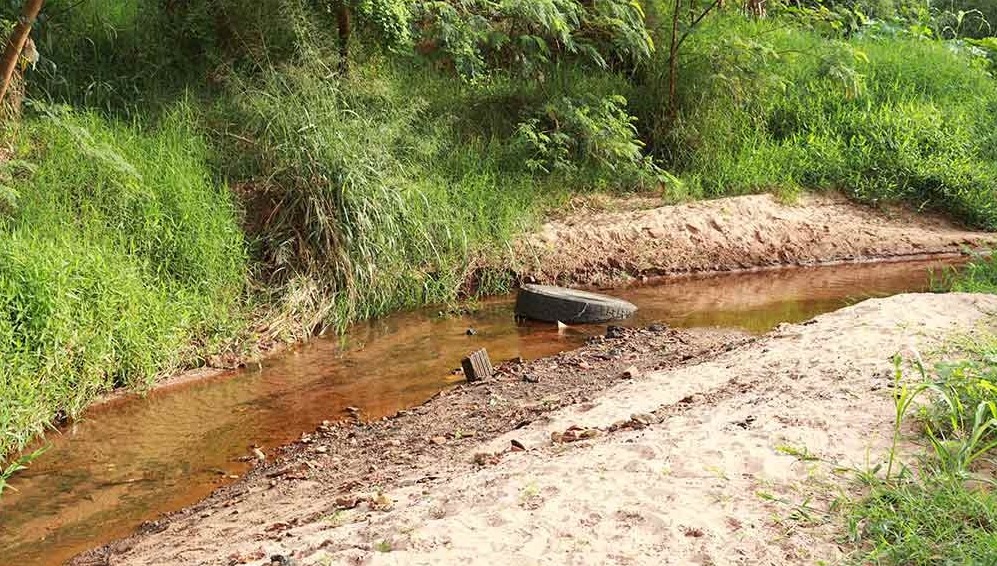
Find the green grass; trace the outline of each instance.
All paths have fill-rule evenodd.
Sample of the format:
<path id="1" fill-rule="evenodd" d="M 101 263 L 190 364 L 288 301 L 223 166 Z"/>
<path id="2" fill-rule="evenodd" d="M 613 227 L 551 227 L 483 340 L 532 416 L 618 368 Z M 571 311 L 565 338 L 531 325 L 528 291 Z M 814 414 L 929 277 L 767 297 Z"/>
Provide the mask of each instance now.
<path id="1" fill-rule="evenodd" d="M 895 435 L 890 457 L 891 466 L 882 477 L 870 472 L 861 475 L 870 485 L 868 494 L 846 506 L 847 541 L 855 547 L 850 557 L 853 563 L 895 565 L 990 564 L 997 555 L 997 499 L 992 463 L 997 441 L 997 340 L 990 334 L 959 342 L 966 359 L 941 365 L 932 376 L 917 363 L 919 381 L 904 385 L 898 360 L 896 431 L 915 405 L 910 402 L 923 393 L 932 393 L 935 400 L 917 410 L 928 448 L 916 469 L 893 465 L 900 437 Z"/>
<path id="2" fill-rule="evenodd" d="M 997 553 L 997 497 L 988 490 L 971 488 L 942 476 L 930 475 L 916 481 L 897 482 L 876 486 L 858 506 L 851 510 L 849 529 L 852 540 L 860 541 L 864 548 L 854 559 L 855 564 L 907 565 L 972 564 L 990 564 Z"/>
<path id="3" fill-rule="evenodd" d="M 201 137 L 188 128 L 191 121 L 187 108 L 178 107 L 151 131 L 102 119 L 94 115 L 58 110 L 23 123 L 14 135 L 16 159 L 5 163 L 4 207 L 0 219 L 0 313 L 0 432 L 0 454 L 21 446 L 57 415 L 76 416 L 98 394 L 117 386 L 148 386 L 158 376 L 197 361 L 199 347 L 231 329 L 245 281 L 246 257 L 233 206 L 225 187 L 213 183 L 206 170 L 206 147 Z"/>
<path id="4" fill-rule="evenodd" d="M 987 257 L 980 256 L 976 257 L 965 266 L 950 276 L 945 282 L 945 287 L 953 291 L 960 292 L 991 293 L 997 293 L 997 257 L 992 255 Z"/>
<path id="5" fill-rule="evenodd" d="M 945 211 L 976 227 L 997 229 L 997 85 L 980 62 L 948 43 L 909 38 L 862 36 L 847 41 L 800 28 L 798 24 L 780 20 L 750 21 L 730 13 L 712 19 L 686 43 L 679 85 L 681 108 L 675 125 L 668 122 L 662 109 L 667 53 L 659 52 L 637 106 L 652 147 L 668 168 L 682 176 L 693 196 L 718 196 L 773 190 L 792 192 L 802 189 L 837 189 L 863 202 L 905 201 L 917 207 Z"/>

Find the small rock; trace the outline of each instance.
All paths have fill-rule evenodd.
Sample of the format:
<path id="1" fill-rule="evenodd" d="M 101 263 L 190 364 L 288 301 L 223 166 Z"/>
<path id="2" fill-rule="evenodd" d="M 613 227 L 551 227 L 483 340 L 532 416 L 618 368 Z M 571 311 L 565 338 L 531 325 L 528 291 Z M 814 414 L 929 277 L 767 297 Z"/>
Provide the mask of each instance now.
<path id="1" fill-rule="evenodd" d="M 371 499 L 371 505 L 374 510 L 381 511 L 385 511 L 390 510 L 394 503 L 392 499 L 383 494 L 378 494 L 377 496 Z"/>
<path id="2" fill-rule="evenodd" d="M 515 452 L 518 451 L 524 451 L 526 450 L 525 446 L 519 441 L 514 439 L 512 440 L 511 441 L 511 450 Z"/>
<path id="3" fill-rule="evenodd" d="M 328 452 L 328 447 L 324 446 L 319 446 L 315 448 L 315 452 L 317 453 L 324 454 Z"/>
<path id="4" fill-rule="evenodd" d="M 620 420 L 613 423 L 609 428 L 610 431 L 615 431 L 627 428 L 631 425 L 631 420 Z"/>
<path id="5" fill-rule="evenodd" d="M 523 375 L 523 381 L 529 383 L 540 383 L 540 378 L 537 374 L 531 373 L 527 373 Z"/>
<path id="6" fill-rule="evenodd" d="M 254 446 L 252 449 L 252 451 L 257 460 L 261 461 L 265 461 L 266 457 L 263 451 L 259 448 Z"/>
<path id="7" fill-rule="evenodd" d="M 435 436 L 430 439 L 430 443 L 437 445 L 442 445 L 446 444 L 446 440 L 445 437 L 441 436 Z"/>
<path id="8" fill-rule="evenodd" d="M 607 327 L 607 331 L 604 338 L 611 339 L 616 339 L 621 338 L 625 335 L 625 330 L 619 326 L 611 325 Z"/>
<path id="9" fill-rule="evenodd" d="M 657 422 L 657 419 L 652 415 L 645 413 L 639 413 L 631 415 L 631 419 L 633 422 L 643 426 L 647 426 L 653 424 Z"/>
<path id="10" fill-rule="evenodd" d="M 477 333 L 476 329 L 470 327 L 466 329 L 465 334 L 468 336 L 473 336 L 477 335 Z"/>
<path id="11" fill-rule="evenodd" d="M 500 461 L 500 457 L 498 454 L 486 453 L 476 453 L 473 458 L 474 463 L 479 466 L 495 465 Z"/>
<path id="12" fill-rule="evenodd" d="M 630 366 L 623 372 L 622 377 L 625 379 L 635 379 L 640 377 L 640 373 L 636 366 Z"/>
<path id="13" fill-rule="evenodd" d="M 653 323 L 646 328 L 650 331 L 658 333 L 666 331 L 669 327 L 667 325 L 660 323 Z"/>
<path id="14" fill-rule="evenodd" d="M 339 496 L 335 501 L 337 508 L 342 509 L 352 509 L 356 507 L 360 502 L 362 498 L 352 495 Z"/>
<path id="15" fill-rule="evenodd" d="M 581 361 L 577 364 L 579 368 L 585 370 L 591 369 L 591 365 L 587 362 L 585 361 Z"/>
<path id="16" fill-rule="evenodd" d="M 290 558 L 283 555 L 277 555 L 270 556 L 270 566 L 296 566 L 296 562 Z"/>

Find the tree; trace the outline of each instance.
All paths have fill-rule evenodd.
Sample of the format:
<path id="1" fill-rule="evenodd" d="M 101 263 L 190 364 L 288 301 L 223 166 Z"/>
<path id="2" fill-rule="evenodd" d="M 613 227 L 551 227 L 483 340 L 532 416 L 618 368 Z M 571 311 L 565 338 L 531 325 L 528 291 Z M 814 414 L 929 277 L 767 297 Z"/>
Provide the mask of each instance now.
<path id="1" fill-rule="evenodd" d="M 0 63 L 0 81 L 0 105 L 4 101 L 23 49 L 28 38 L 33 25 L 44 3 L 44 0 L 26 0 L 23 5 L 19 20 L 9 38 Z"/>

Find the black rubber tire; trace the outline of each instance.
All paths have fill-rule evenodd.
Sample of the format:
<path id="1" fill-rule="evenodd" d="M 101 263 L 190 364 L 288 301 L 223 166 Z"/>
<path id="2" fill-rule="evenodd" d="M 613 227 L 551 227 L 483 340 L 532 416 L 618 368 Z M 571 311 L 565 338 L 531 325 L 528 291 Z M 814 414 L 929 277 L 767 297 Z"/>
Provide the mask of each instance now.
<path id="1" fill-rule="evenodd" d="M 636 312 L 637 307 L 627 301 L 600 294 L 552 286 L 527 284 L 520 288 L 515 309 L 516 316 L 548 322 L 577 323 L 597 323 L 628 318 Z"/>

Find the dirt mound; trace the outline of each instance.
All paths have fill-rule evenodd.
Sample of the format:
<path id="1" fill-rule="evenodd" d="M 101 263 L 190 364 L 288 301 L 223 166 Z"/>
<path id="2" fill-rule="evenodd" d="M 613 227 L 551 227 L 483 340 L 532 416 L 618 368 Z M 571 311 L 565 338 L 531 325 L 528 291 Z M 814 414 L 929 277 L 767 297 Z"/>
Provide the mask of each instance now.
<path id="1" fill-rule="evenodd" d="M 512 269 L 524 280 L 600 285 L 617 283 L 635 277 L 728 271 L 790 265 L 804 265 L 889 259 L 907 259 L 961 253 L 966 249 L 977 249 L 997 245 L 997 235 L 963 230 L 942 219 L 917 214 L 901 209 L 874 210 L 833 195 L 805 195 L 794 205 L 782 204 L 769 194 L 720 199 L 644 210 L 609 212 L 578 211 L 544 225 L 541 230 L 517 243 L 513 249 Z"/>
<path id="2" fill-rule="evenodd" d="M 833 466 L 868 467 L 884 455 L 891 429 L 890 358 L 896 351 L 927 350 L 952 331 L 974 329 L 982 319 L 993 325 L 997 295 L 903 295 L 867 301 L 800 325 L 785 325 L 761 339 L 656 329 L 618 332 L 620 336 L 553 358 L 506 366 L 497 379 L 462 387 L 400 417 L 374 424 L 324 427 L 285 454 L 282 461 L 258 469 L 249 479 L 188 510 L 147 526 L 142 534 L 81 558 L 76 564 L 268 564 L 271 555 L 290 556 L 304 565 L 333 563 L 406 564 L 783 564 L 835 560 L 841 554 L 832 537 L 833 521 L 819 511 L 827 485 L 841 485 Z"/>

